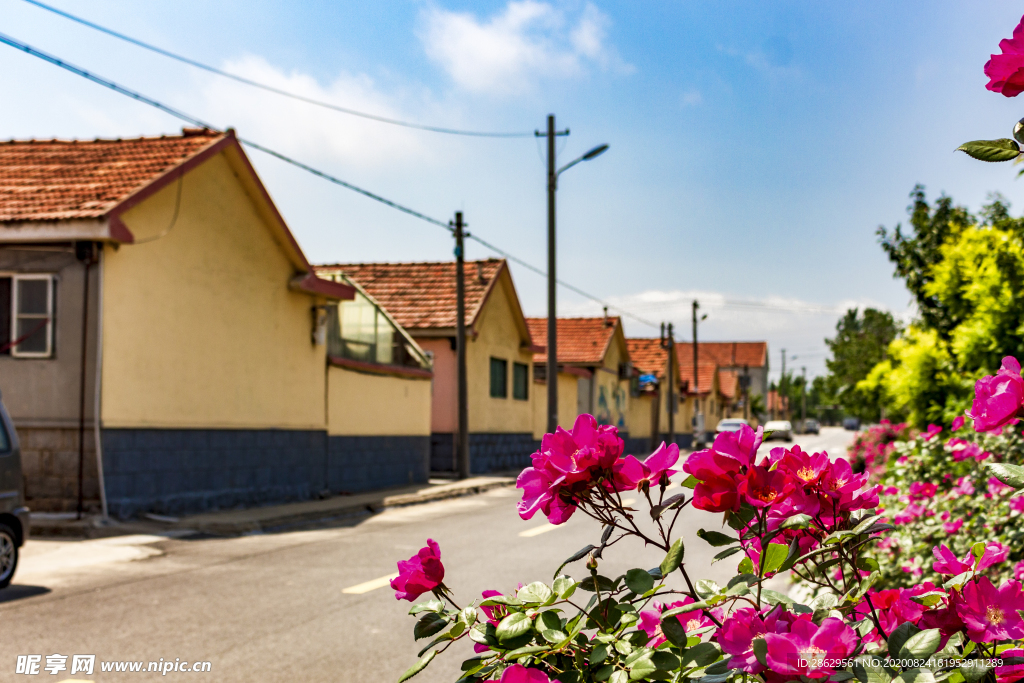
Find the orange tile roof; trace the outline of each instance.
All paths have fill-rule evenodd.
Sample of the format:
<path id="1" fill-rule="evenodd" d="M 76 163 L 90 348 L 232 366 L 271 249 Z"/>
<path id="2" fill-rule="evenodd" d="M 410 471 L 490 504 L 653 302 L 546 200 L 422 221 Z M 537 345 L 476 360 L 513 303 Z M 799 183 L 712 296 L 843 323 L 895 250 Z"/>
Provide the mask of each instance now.
<path id="1" fill-rule="evenodd" d="M 586 318 L 558 318 L 556 323 L 558 350 L 558 362 L 578 364 L 601 364 L 617 328 L 622 323 L 617 316 Z M 534 363 L 547 363 L 546 347 L 547 343 L 547 317 L 543 318 L 527 318 L 527 323 L 535 346 L 544 347 L 546 351 L 534 354 Z"/>
<path id="2" fill-rule="evenodd" d="M 713 361 L 702 361 L 698 360 L 697 374 L 698 382 L 697 388 L 701 394 L 705 394 L 711 391 L 716 372 L 718 371 L 718 364 Z M 687 393 L 693 393 L 693 379 L 694 375 L 692 357 L 692 351 L 688 361 L 677 355 L 681 380 L 686 383 L 687 389 Z"/>
<path id="3" fill-rule="evenodd" d="M 704 360 L 713 361 L 724 367 L 746 366 L 755 367 L 761 367 L 767 365 L 768 360 L 767 351 L 767 342 L 759 341 L 755 342 L 699 342 L 698 347 L 699 362 Z M 693 351 L 692 342 L 677 342 L 676 347 L 680 360 L 692 362 Z"/>
<path id="4" fill-rule="evenodd" d="M 718 374 L 719 390 L 722 395 L 731 400 L 737 397 L 739 370 L 731 370 L 719 369 Z"/>
<path id="5" fill-rule="evenodd" d="M 447 329 L 456 327 L 456 263 L 445 262 L 332 264 L 313 266 L 319 276 L 327 278 L 342 272 L 363 287 L 403 327 L 410 331 L 442 328 Z M 499 272 L 507 265 L 502 258 L 465 262 L 465 288 L 466 324 L 471 326 Z"/>
<path id="6" fill-rule="evenodd" d="M 33 221 L 51 221 L 102 217 L 127 197 L 188 158 L 223 138 L 224 134 L 202 129 L 185 129 L 181 135 L 124 139 L 72 140 L 16 140 L 0 143 L 0 222 Z"/>
<path id="7" fill-rule="evenodd" d="M 661 347 L 660 338 L 627 338 L 626 342 L 632 364 L 643 374 L 653 374 L 660 380 L 664 378 L 667 361 L 667 350 Z"/>

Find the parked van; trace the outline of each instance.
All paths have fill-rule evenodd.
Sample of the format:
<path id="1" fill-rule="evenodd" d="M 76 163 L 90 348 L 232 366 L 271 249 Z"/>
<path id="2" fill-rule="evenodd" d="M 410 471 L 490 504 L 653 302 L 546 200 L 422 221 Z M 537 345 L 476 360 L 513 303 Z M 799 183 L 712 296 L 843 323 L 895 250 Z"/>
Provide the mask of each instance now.
<path id="1" fill-rule="evenodd" d="M 17 568 L 19 553 L 19 549 L 27 539 L 29 528 L 29 511 L 24 502 L 24 482 L 21 467 L 19 442 L 12 422 L 0 396 L 0 589 L 7 587 L 10 583 Z"/>

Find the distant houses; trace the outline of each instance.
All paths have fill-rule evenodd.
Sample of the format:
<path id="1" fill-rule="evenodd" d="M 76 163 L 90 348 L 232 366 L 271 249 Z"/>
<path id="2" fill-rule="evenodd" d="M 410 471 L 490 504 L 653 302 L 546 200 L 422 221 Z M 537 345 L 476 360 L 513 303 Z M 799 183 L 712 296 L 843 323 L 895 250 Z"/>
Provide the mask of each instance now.
<path id="1" fill-rule="evenodd" d="M 455 262 L 309 264 L 233 133 L 186 128 L 180 135 L 89 141 L 48 140 L 0 142 L 0 391 L 21 435 L 27 498 L 36 511 L 107 510 L 125 518 L 145 511 L 172 514 L 340 494 L 426 482 L 431 473 L 454 473 L 457 415 Z M 547 378 L 547 318 L 525 318 L 507 261 L 486 259 L 465 263 L 469 438 L 473 473 L 512 472 L 527 466 L 547 427 L 547 381 L 558 382 L 558 423 L 568 429 L 582 412 L 620 429 L 628 453 L 645 454 L 667 438 L 670 409 L 677 443 L 689 447 L 695 440 L 693 415 L 704 415 L 705 440 L 722 417 L 749 416 L 750 395 L 767 393 L 766 342 L 701 342 L 694 374 L 692 345 L 679 342 L 673 360 L 659 339 L 626 338 L 620 317 L 558 318 L 558 377 Z"/>

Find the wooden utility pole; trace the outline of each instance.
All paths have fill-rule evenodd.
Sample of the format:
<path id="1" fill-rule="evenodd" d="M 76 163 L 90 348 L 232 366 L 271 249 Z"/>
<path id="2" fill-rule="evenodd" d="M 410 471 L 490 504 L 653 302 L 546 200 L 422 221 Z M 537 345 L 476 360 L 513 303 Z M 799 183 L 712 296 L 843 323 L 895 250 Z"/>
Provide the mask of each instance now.
<path id="1" fill-rule="evenodd" d="M 674 349 L 674 337 L 673 324 L 668 322 L 666 338 L 666 327 L 663 322 L 661 343 L 662 347 L 667 349 L 668 358 L 667 369 L 667 378 L 666 407 L 667 411 L 668 443 L 675 443 L 675 424 L 674 415 L 676 407 L 676 395 L 674 369 L 676 363 Z"/>
<path id="2" fill-rule="evenodd" d="M 694 404 L 693 426 L 694 432 L 694 441 L 695 445 L 703 442 L 703 434 L 699 434 L 698 431 L 702 426 L 699 419 L 700 415 L 699 385 L 698 370 L 698 323 L 697 312 L 699 308 L 699 304 L 697 300 L 692 301 L 692 325 L 693 347 L 693 382 Z"/>
<path id="3" fill-rule="evenodd" d="M 471 471 L 468 432 L 468 403 L 465 314 L 464 234 L 463 212 L 456 212 L 454 231 L 456 243 L 456 334 L 458 411 L 458 421 L 455 447 L 458 478 L 468 478 Z"/>

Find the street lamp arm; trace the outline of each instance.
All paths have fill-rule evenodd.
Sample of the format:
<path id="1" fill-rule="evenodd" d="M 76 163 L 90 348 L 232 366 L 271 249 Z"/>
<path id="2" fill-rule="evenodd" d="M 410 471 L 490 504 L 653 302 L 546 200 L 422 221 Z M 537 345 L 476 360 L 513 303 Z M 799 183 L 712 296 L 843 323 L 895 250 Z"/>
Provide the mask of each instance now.
<path id="1" fill-rule="evenodd" d="M 583 155 L 560 168 L 555 173 L 556 177 L 573 166 L 583 161 L 588 161 L 604 153 L 609 148 L 609 144 L 603 144 L 592 149 Z"/>

